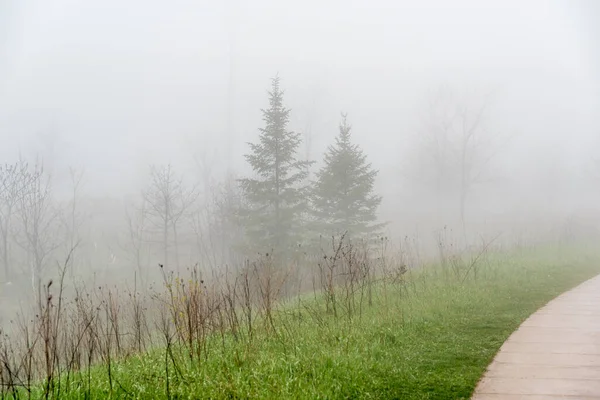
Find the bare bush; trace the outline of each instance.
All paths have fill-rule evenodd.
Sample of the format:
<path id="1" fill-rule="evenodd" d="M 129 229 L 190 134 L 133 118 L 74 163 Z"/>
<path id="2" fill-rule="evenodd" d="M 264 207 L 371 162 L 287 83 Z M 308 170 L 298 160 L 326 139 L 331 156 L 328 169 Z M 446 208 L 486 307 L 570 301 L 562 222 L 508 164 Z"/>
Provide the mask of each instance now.
<path id="1" fill-rule="evenodd" d="M 325 311 L 320 302 L 306 303 L 298 297 L 298 310 L 292 310 L 285 303 L 288 298 L 282 290 L 285 286 L 298 281 L 298 268 L 275 264 L 271 255 L 264 255 L 254 262 L 246 262 L 243 267 L 216 271 L 205 278 L 197 267 L 187 269 L 183 274 L 161 268 L 163 285 L 152 292 L 141 293 L 136 288 L 75 285 L 71 299 L 66 296 L 64 279 L 68 258 L 61 270 L 60 280 L 43 285 L 43 295 L 34 316 L 29 321 L 23 317 L 12 334 L 4 333 L 0 336 L 0 393 L 17 397 L 29 394 L 40 394 L 50 399 L 75 389 L 89 397 L 92 387 L 92 368 L 100 365 L 110 392 L 128 393 L 115 372 L 116 364 L 130 356 L 158 347 L 164 351 L 164 389 L 167 396 L 173 395 L 173 383 L 185 381 L 186 369 L 208 362 L 217 352 L 214 346 L 220 344 L 225 352 L 233 339 L 236 360 L 240 362 L 253 350 L 257 336 L 276 340 L 287 352 L 294 337 L 294 322 L 310 318 L 310 322 L 325 328 L 327 319 L 350 326 L 353 319 L 362 317 L 365 309 L 376 305 L 379 288 L 397 284 L 398 275 L 391 274 L 383 246 L 378 255 L 373 257 L 371 246 L 360 242 L 354 243 L 343 238 L 331 240 L 331 250 L 326 251 L 317 271 L 321 288 L 315 288 L 315 297 L 324 299 Z M 401 265 L 399 274 L 406 273 L 406 267 Z"/>

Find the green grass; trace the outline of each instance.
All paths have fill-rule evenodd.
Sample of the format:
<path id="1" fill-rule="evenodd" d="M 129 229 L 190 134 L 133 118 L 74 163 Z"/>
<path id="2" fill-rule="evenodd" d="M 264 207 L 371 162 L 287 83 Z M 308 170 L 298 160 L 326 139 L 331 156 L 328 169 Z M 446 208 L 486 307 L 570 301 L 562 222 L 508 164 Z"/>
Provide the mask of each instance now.
<path id="1" fill-rule="evenodd" d="M 236 342 L 230 337 L 213 336 L 208 340 L 208 355 L 199 362 L 190 363 L 181 349 L 175 350 L 181 375 L 169 364 L 169 393 L 171 398 L 186 399 L 212 398 L 325 399 L 357 398 L 374 399 L 468 399 L 479 379 L 501 345 L 526 317 L 554 297 L 600 272 L 600 256 L 585 248 L 547 249 L 490 255 L 477 266 L 477 279 L 471 273 L 466 280 L 462 280 L 467 267 L 463 266 L 458 276 L 452 269 L 433 267 L 407 275 L 405 284 L 377 286 L 373 305 L 351 319 L 326 314 L 321 304 L 307 296 L 302 311 L 293 309 L 298 302 L 292 301 L 276 315 L 277 336 L 261 328 L 253 340 Z M 68 399 L 91 398 L 122 398 L 157 399 L 168 397 L 164 349 L 157 349 L 144 355 L 132 357 L 112 366 L 112 390 L 106 367 L 100 366 L 71 379 L 69 390 L 59 397 Z"/>

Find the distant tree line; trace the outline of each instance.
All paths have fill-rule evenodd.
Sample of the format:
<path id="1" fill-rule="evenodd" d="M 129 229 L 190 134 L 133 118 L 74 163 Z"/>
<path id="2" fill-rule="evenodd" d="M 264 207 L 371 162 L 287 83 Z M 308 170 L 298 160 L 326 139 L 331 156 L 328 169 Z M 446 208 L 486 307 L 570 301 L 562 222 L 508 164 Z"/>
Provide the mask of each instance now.
<path id="1" fill-rule="evenodd" d="M 231 173 L 221 182 L 213 180 L 211 168 L 213 162 L 203 157 L 195 159 L 200 175 L 199 184 L 187 181 L 170 164 L 150 166 L 147 183 L 135 200 L 126 202 L 124 215 L 113 209 L 93 219 L 82 214 L 82 208 L 97 214 L 98 202 L 79 202 L 80 175 L 72 174 L 72 200 L 66 205 L 54 197 L 49 173 L 43 169 L 41 163 L 29 164 L 24 161 L 0 166 L 0 282 L 10 281 L 19 276 L 30 278 L 32 287 L 37 293 L 48 265 L 62 263 L 68 253 L 69 265 L 83 271 L 135 266 L 138 279 L 144 283 L 150 270 L 158 264 L 177 269 L 199 263 L 209 269 L 225 265 L 235 265 L 246 259 L 268 254 L 287 259 L 303 254 L 322 255 L 323 247 L 330 246 L 332 238 L 368 244 L 381 235 L 385 224 L 378 220 L 378 211 L 383 199 L 373 190 L 378 174 L 359 145 L 353 139 L 352 126 L 347 115 L 342 112 L 336 138 L 327 148 L 317 169 L 311 169 L 317 163 L 309 157 L 310 138 L 288 128 L 292 110 L 286 107 L 280 78 L 275 76 L 268 91 L 268 106 L 261 110 L 263 123 L 244 158 L 253 172 L 243 178 Z M 489 161 L 497 147 L 484 127 L 485 106 L 468 108 L 449 93 L 443 91 L 434 96 L 425 116 L 418 146 L 408 159 L 406 172 L 417 184 L 406 190 L 422 187 L 428 190 L 419 196 L 447 202 L 451 195 L 457 198 L 455 209 L 464 227 L 468 198 L 474 187 L 484 181 Z"/>

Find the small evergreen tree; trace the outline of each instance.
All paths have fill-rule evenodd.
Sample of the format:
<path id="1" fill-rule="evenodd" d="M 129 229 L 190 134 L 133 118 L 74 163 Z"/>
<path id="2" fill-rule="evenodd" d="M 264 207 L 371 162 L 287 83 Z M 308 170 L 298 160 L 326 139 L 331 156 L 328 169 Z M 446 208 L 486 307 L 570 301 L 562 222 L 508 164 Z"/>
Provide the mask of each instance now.
<path id="1" fill-rule="evenodd" d="M 372 238 L 383 225 L 376 223 L 377 218 L 376 211 L 381 202 L 382 198 L 373 193 L 374 182 L 378 172 L 372 168 L 359 146 L 351 142 L 351 126 L 347 121 L 346 115 L 342 113 L 342 120 L 339 126 L 339 134 L 336 138 L 334 145 L 330 145 L 324 157 L 325 164 L 316 174 L 317 180 L 315 184 L 312 196 L 315 220 L 315 226 L 319 234 L 339 236 L 345 234 L 347 238 Z"/>
<path id="2" fill-rule="evenodd" d="M 305 183 L 310 162 L 301 160 L 296 156 L 301 142 L 301 134 L 287 130 L 290 110 L 283 106 L 283 92 L 280 88 L 280 80 L 277 75 L 272 81 L 272 87 L 269 93 L 269 109 L 262 110 L 265 126 L 260 129 L 259 143 L 249 143 L 251 153 L 244 156 L 255 173 L 255 178 L 240 179 L 246 207 L 239 212 L 240 220 L 246 232 L 247 250 L 269 253 L 274 251 L 276 255 L 289 254 L 290 250 L 297 248 L 302 239 L 304 228 L 303 216 L 307 210 L 308 187 Z"/>

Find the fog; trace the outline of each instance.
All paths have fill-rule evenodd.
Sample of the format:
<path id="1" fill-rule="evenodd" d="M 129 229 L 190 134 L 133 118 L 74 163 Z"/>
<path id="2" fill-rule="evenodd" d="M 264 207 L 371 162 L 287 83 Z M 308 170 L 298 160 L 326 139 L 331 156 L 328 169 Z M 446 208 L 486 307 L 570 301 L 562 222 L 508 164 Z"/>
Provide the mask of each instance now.
<path id="1" fill-rule="evenodd" d="M 88 230 L 95 232 L 94 240 L 82 234 L 82 248 L 98 247 L 107 236 L 106 253 L 127 252 L 115 240 L 127 235 L 124 222 L 125 209 L 136 202 L 149 181 L 150 165 L 169 164 L 192 185 L 223 182 L 228 171 L 240 177 L 252 174 L 243 156 L 249 151 L 248 142 L 257 142 L 271 77 L 280 76 L 286 106 L 292 109 L 289 128 L 303 134 L 302 151 L 320 167 L 323 153 L 338 133 L 341 112 L 347 113 L 355 140 L 378 171 L 375 191 L 383 197 L 378 218 L 389 223 L 387 233 L 396 238 L 413 235 L 432 240 L 434 230 L 458 223 L 458 209 L 454 199 L 438 198 L 420 188 L 417 164 L 424 159 L 417 150 L 428 121 L 428 104 L 441 87 L 475 109 L 486 105 L 482 130 L 488 139 L 489 161 L 485 166 L 485 182 L 472 188 L 465 209 L 472 233 L 513 235 L 515 231 L 539 228 L 536 235 L 575 216 L 593 225 L 598 223 L 600 126 L 600 6 L 594 0 L 565 1 L 315 1 L 290 2 L 273 0 L 239 1 L 139 1 L 7 0 L 0 2 L 0 159 L 4 164 L 39 157 L 52 177 L 54 196 L 67 202 L 72 194 L 70 167 L 84 173 L 79 195 L 86 200 Z M 164 261 L 151 255 L 145 263 L 153 266 Z M 441 218 L 433 209 L 441 204 L 447 209 Z M 104 268 L 108 260 L 98 259 L 94 268 Z M 118 264 L 128 266 L 125 255 Z"/>

